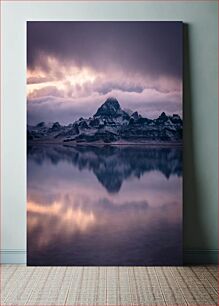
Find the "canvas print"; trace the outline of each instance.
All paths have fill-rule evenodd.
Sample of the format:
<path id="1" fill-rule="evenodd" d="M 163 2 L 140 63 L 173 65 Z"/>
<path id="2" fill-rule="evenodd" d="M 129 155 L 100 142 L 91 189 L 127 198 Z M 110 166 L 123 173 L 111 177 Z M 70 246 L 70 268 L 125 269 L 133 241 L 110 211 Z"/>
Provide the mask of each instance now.
<path id="1" fill-rule="evenodd" d="M 182 265 L 182 148 L 183 126 L 182 101 L 182 22 L 142 22 L 48 21 L 27 21 L 27 264 L 31 266 L 127 266 Z"/>

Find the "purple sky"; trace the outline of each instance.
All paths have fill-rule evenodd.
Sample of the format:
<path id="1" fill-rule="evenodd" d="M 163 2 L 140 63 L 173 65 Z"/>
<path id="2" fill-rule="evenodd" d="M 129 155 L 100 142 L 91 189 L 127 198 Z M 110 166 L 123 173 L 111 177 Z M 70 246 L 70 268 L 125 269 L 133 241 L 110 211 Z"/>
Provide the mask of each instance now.
<path id="1" fill-rule="evenodd" d="M 177 113 L 182 115 L 182 22 L 176 22 L 41 22 L 31 22 L 27 22 L 27 82 L 28 124 L 35 124 L 41 121 L 58 121 L 63 124 L 70 123 L 82 116 L 87 117 L 92 116 L 96 110 L 110 95 L 117 98 L 122 108 L 140 112 L 144 117 L 155 118 L 163 111 L 169 114 Z"/>

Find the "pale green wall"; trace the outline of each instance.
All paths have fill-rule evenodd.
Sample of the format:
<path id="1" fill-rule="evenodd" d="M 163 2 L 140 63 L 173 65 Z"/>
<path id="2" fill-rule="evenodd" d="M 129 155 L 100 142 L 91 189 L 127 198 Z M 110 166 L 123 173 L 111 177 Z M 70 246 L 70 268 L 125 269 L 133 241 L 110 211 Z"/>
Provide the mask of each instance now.
<path id="1" fill-rule="evenodd" d="M 2 6 L 3 24 L 2 37 L 2 71 L 3 75 L 2 86 L 3 91 L 2 108 L 2 205 L 2 228 L 1 251 L 4 262 L 25 261 L 26 237 L 26 150 L 25 146 L 26 112 L 25 76 L 26 60 L 26 20 L 180 20 L 186 24 L 185 39 L 185 72 L 184 117 L 185 127 L 184 184 L 184 249 L 189 250 L 214 250 L 218 249 L 217 238 L 217 221 L 218 217 L 217 206 L 217 154 L 218 150 L 217 141 L 217 102 L 218 98 L 217 85 L 218 78 L 217 37 L 217 1 L 146 1 L 98 2 L 52 1 L 46 2 L 22 1 L 3 1 Z"/>

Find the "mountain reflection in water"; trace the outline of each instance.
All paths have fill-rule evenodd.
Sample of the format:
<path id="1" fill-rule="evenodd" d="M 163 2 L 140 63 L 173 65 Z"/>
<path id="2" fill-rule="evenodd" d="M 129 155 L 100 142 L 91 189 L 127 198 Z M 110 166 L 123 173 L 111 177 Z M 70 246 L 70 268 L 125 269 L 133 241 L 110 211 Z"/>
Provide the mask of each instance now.
<path id="1" fill-rule="evenodd" d="M 39 164 L 41 164 L 46 160 L 50 160 L 52 164 L 56 165 L 62 161 L 67 161 L 71 163 L 81 171 L 85 169 L 93 172 L 101 184 L 106 188 L 108 192 L 113 193 L 119 192 L 122 185 L 123 181 L 132 176 L 139 178 L 146 172 L 156 170 L 160 171 L 167 178 L 174 174 L 181 177 L 182 171 L 182 152 L 181 148 L 149 148 L 142 146 L 135 147 L 110 146 L 101 147 L 95 146 L 75 146 L 71 147 L 65 146 L 56 146 L 52 147 L 44 146 L 33 146 L 28 148 L 28 155 Z"/>
<path id="2" fill-rule="evenodd" d="M 28 214 L 28 265 L 155 265 L 177 265 L 182 264 L 182 148 L 170 147 L 122 146 L 85 146 L 37 145 L 28 147 L 28 202 L 27 206 Z"/>

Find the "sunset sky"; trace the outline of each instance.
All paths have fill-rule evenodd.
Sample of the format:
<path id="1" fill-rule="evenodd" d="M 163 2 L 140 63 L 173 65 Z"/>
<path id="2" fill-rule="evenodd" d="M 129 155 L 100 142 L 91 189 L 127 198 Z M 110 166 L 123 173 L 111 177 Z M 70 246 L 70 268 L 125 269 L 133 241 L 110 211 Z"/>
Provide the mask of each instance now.
<path id="1" fill-rule="evenodd" d="M 144 117 L 155 118 L 163 111 L 169 114 L 177 113 L 182 115 L 182 22 L 176 22 L 41 22 L 27 22 L 27 100 L 28 124 L 35 124 L 42 121 L 49 122 L 58 121 L 63 124 L 71 123 L 80 117 L 91 117 L 97 109 L 107 98 L 112 96 L 117 98 L 122 108 L 140 112 Z"/>

